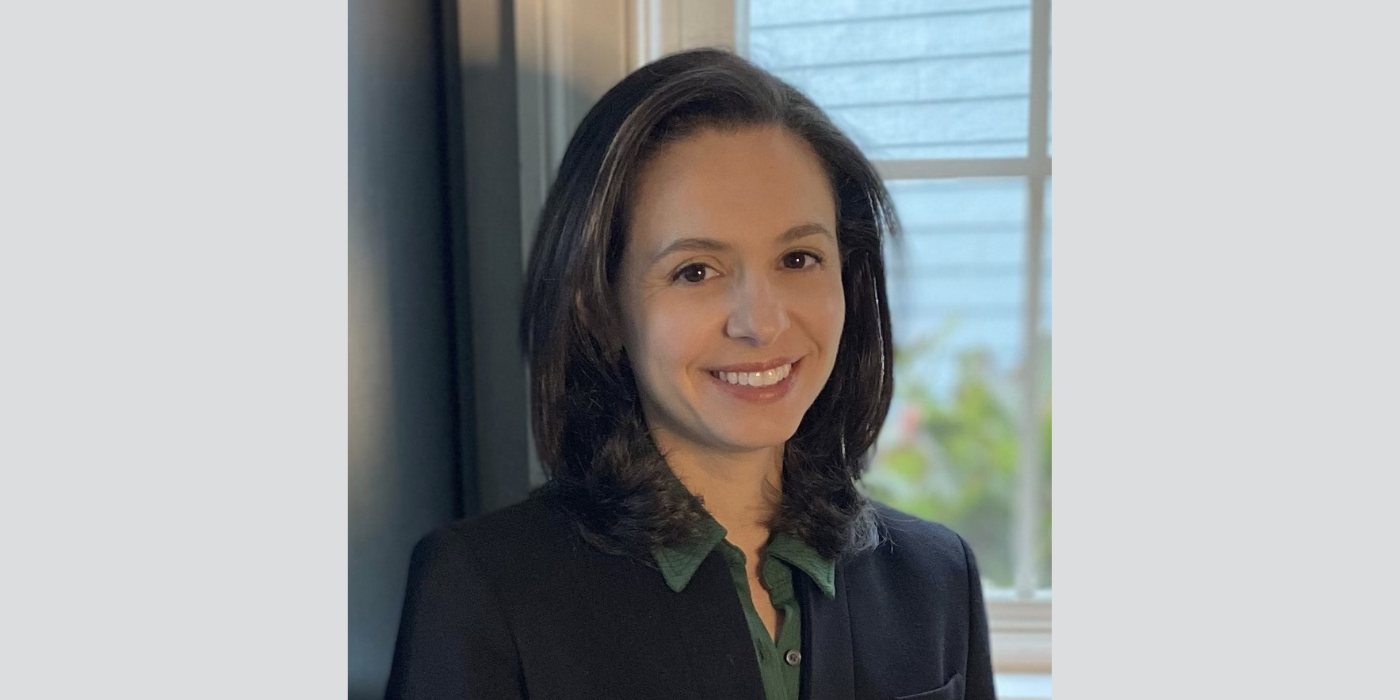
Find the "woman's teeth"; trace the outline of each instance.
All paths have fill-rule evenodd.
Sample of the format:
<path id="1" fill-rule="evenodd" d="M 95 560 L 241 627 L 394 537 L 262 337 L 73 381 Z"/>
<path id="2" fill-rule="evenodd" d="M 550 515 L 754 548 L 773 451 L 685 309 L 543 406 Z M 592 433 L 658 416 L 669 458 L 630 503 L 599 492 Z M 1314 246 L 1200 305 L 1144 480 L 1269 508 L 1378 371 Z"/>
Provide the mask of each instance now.
<path id="1" fill-rule="evenodd" d="M 757 372 L 724 372 L 712 371 L 711 374 L 722 380 L 735 385 L 760 387 L 773 385 L 781 381 L 789 375 L 792 367 L 791 363 L 779 367 Z"/>

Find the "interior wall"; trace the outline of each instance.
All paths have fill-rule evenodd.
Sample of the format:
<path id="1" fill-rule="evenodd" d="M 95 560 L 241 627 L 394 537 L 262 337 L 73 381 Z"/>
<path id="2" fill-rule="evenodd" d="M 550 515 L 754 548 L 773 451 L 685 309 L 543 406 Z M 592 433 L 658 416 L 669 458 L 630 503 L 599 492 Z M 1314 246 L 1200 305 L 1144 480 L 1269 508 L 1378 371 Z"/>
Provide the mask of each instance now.
<path id="1" fill-rule="evenodd" d="M 381 699 L 392 655 L 411 548 L 423 534 L 461 514 L 462 478 L 463 431 L 459 431 L 457 365 L 462 361 L 456 346 L 444 154 L 440 6 L 432 0 L 352 0 L 349 7 L 349 412 L 349 697 Z"/>

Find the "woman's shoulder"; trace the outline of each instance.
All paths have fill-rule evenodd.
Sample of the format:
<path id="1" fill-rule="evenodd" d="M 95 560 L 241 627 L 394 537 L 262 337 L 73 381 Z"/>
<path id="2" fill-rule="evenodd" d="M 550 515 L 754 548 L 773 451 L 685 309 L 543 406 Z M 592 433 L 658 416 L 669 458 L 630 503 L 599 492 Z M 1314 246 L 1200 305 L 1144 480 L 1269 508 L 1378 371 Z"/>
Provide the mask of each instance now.
<path id="1" fill-rule="evenodd" d="M 518 625 L 538 631 L 547 629 L 553 620 L 569 619 L 590 609 L 603 609 L 623 591 L 647 590 L 656 572 L 631 560 L 603 553 L 586 542 L 574 525 L 574 521 L 547 498 L 534 494 L 523 501 L 480 516 L 454 521 L 425 536 L 416 547 L 410 569 L 410 586 L 443 591 L 443 605 L 488 606 Z M 597 590 L 604 585 L 614 592 L 611 597 L 580 593 Z M 475 602 L 463 600 L 462 591 L 482 592 Z"/>
<path id="2" fill-rule="evenodd" d="M 941 573 L 965 573 L 972 565 L 973 557 L 970 548 L 961 536 L 945 525 L 910 514 L 878 501 L 870 499 L 878 520 L 879 544 L 861 557 L 879 565 L 935 570 Z"/>
<path id="3" fill-rule="evenodd" d="M 547 567 L 556 564 L 560 559 L 579 556 L 582 542 L 565 516 L 551 506 L 537 491 L 521 502 L 482 515 L 460 519 L 441 526 L 424 536 L 415 547 L 415 558 L 437 559 L 448 558 L 490 572 L 501 573 L 502 568 Z"/>

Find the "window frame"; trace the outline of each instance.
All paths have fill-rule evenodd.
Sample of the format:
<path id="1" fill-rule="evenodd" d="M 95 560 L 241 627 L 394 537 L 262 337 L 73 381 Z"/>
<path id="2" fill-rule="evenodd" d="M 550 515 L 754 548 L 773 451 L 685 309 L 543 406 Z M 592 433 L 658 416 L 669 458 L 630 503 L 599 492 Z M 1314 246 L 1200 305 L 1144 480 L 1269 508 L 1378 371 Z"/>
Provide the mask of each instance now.
<path id="1" fill-rule="evenodd" d="M 973 159 L 872 159 L 872 163 L 885 181 L 1018 177 L 1026 182 L 1025 250 L 1022 324 L 1023 370 L 1019 379 L 1021 402 L 1020 426 L 1021 462 L 1019 466 L 1016 519 L 1013 525 L 1015 580 L 1013 589 L 985 589 L 995 668 L 999 672 L 1051 672 L 1051 589 L 1037 586 L 1039 559 L 1035 550 L 1041 515 L 1040 498 L 1047 485 L 1041 483 L 1038 457 L 1041 451 L 1040 421 L 1046 398 L 1039 395 L 1042 377 L 1040 363 L 1028 360 L 1041 354 L 1040 328 L 1047 185 L 1053 171 L 1049 146 L 1050 0 L 1031 0 L 1030 89 L 1027 152 L 1025 157 Z M 730 19 L 710 20 L 710 24 L 735 26 L 736 38 L 729 46 L 747 57 L 748 0 L 736 0 L 732 3 L 710 3 L 713 13 L 732 12 Z M 690 47 L 677 46 L 672 51 Z"/>

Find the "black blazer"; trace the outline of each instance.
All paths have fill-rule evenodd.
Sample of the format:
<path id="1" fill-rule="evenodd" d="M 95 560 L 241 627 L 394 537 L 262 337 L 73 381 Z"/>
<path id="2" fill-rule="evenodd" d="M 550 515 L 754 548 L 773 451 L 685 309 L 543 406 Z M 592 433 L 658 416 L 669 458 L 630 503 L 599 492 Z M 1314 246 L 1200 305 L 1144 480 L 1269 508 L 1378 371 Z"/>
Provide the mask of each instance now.
<path id="1" fill-rule="evenodd" d="M 658 570 L 592 549 L 539 495 L 472 521 L 460 521 L 426 536 L 414 550 L 387 698 L 413 700 L 448 698 L 651 700 L 764 700 L 759 669 L 741 605 L 720 552 L 712 551 L 682 593 L 669 590 Z M 986 618 L 975 561 L 964 540 L 948 529 L 876 504 L 886 540 L 879 548 L 837 563 L 835 599 L 827 599 L 804 574 L 793 577 L 803 615 L 801 695 L 806 700 L 981 700 L 994 698 Z"/>

